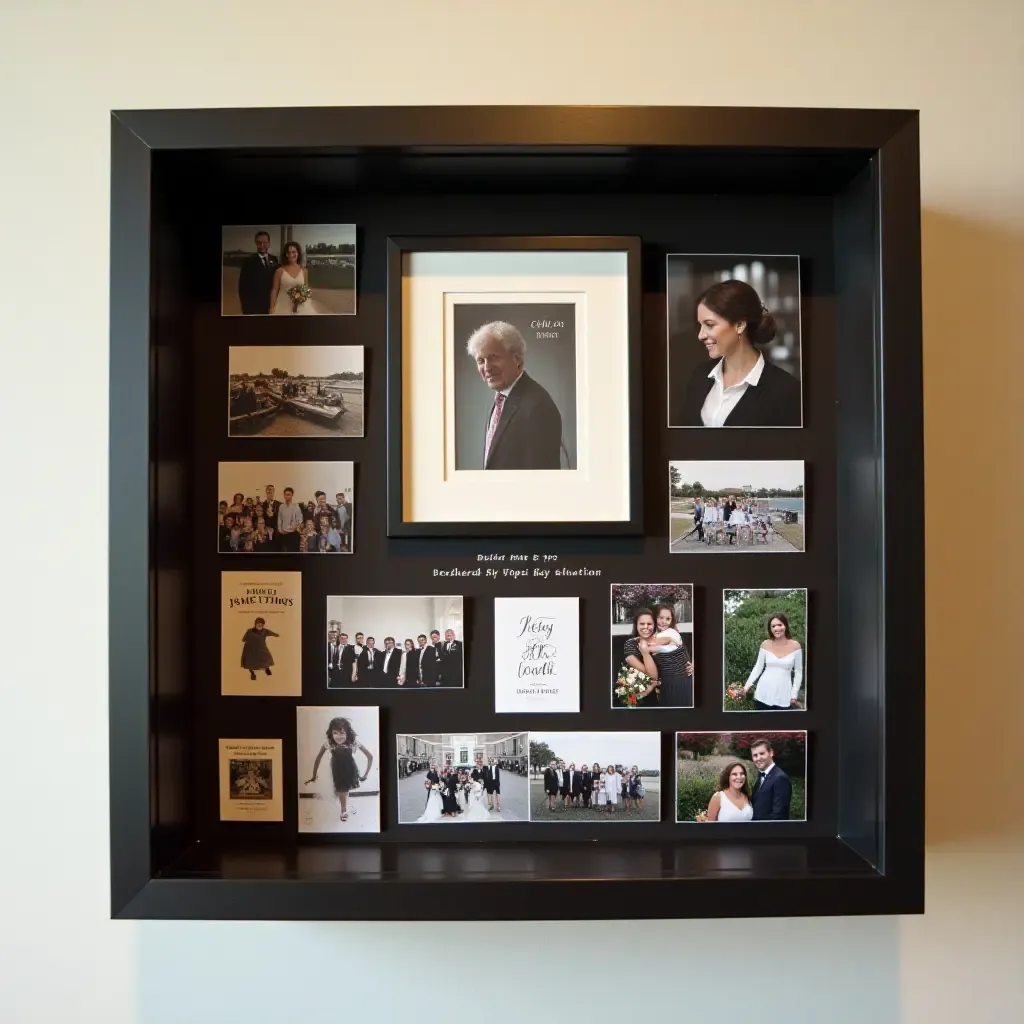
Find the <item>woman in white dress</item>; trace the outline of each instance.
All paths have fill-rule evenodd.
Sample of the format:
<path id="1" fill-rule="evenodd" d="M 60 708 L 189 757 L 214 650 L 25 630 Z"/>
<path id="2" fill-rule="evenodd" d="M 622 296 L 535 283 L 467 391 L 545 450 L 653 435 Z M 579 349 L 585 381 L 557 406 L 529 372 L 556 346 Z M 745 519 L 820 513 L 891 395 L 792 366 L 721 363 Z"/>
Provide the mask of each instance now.
<path id="1" fill-rule="evenodd" d="M 803 655 L 800 643 L 792 638 L 787 616 L 782 613 L 775 613 L 768 620 L 768 638 L 761 644 L 755 664 L 743 688 L 745 695 L 756 685 L 754 693 L 754 705 L 757 710 L 781 710 L 802 709 L 799 699 L 803 678 Z"/>
<path id="2" fill-rule="evenodd" d="M 719 532 L 722 522 L 722 513 L 717 503 L 717 499 L 712 498 L 706 501 L 703 522 L 705 542 L 709 544 L 718 543 L 720 539 Z"/>
<path id="3" fill-rule="evenodd" d="M 753 820 L 753 808 L 750 798 L 746 767 L 740 761 L 733 761 L 724 768 L 719 778 L 719 790 L 712 796 L 705 817 L 698 816 L 698 820 L 705 821 L 732 822 L 747 822 Z"/>
<path id="4" fill-rule="evenodd" d="M 470 783 L 468 808 L 461 820 L 467 822 L 482 822 L 490 820 L 484 797 L 484 786 L 479 780 L 475 780 Z"/>
<path id="5" fill-rule="evenodd" d="M 272 282 L 270 313 L 274 315 L 316 315 L 321 312 L 311 296 L 296 306 L 288 291 L 297 286 L 308 286 L 308 268 L 303 266 L 303 253 L 298 243 L 288 242 L 283 249 L 284 262 L 276 271 Z"/>
<path id="6" fill-rule="evenodd" d="M 606 772 L 603 777 L 605 798 L 607 803 L 609 813 L 615 813 L 618 798 L 621 791 L 621 777 L 616 771 L 614 765 L 609 765 Z"/>
<path id="7" fill-rule="evenodd" d="M 431 763 L 424 783 L 427 794 L 426 804 L 423 812 L 416 823 L 433 823 L 442 821 L 443 808 L 440 790 L 440 777 L 436 764 Z"/>

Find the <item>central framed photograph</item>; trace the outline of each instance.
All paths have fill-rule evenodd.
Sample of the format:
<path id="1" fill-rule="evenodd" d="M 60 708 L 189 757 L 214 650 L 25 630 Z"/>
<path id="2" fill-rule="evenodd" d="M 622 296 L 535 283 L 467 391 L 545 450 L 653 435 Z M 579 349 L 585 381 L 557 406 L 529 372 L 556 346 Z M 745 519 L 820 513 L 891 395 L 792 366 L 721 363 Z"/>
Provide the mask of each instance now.
<path id="1" fill-rule="evenodd" d="M 388 239 L 388 536 L 639 535 L 642 531 L 640 464 L 639 240 L 632 237 Z"/>

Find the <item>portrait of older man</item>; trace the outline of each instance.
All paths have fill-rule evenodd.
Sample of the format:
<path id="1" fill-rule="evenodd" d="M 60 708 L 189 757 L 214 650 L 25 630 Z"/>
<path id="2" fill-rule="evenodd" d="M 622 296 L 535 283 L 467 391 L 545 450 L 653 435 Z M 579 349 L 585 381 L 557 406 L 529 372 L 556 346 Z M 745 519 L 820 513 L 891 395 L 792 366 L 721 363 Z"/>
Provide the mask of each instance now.
<path id="1" fill-rule="evenodd" d="M 483 440 L 482 468 L 490 470 L 557 470 L 562 468 L 562 417 L 549 392 L 526 372 L 527 348 L 522 333 L 513 324 L 503 321 L 493 321 L 477 328 L 468 339 L 466 350 L 475 363 L 480 378 L 494 396 L 485 422 L 479 425 Z"/>

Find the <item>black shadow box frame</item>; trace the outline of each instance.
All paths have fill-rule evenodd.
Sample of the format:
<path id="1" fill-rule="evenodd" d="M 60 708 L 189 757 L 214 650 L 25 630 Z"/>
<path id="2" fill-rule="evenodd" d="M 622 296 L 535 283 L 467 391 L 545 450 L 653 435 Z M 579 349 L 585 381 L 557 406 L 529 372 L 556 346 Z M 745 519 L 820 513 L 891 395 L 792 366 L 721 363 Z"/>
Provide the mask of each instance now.
<path id="1" fill-rule="evenodd" d="M 200 919 L 609 919 L 912 913 L 923 911 L 924 792 L 923 477 L 918 116 L 910 111 L 798 109 L 457 107 L 129 111 L 112 114 L 111 272 L 110 621 L 111 904 L 113 917 Z M 473 565 L 479 552 L 548 556 L 552 564 L 599 569 L 600 578 L 538 581 L 538 592 L 582 596 L 582 711 L 574 716 L 494 716 L 489 660 L 492 596 L 529 593 L 511 582 L 460 587 L 467 600 L 467 687 L 459 693 L 380 693 L 382 765 L 393 765 L 395 732 L 654 729 L 661 732 L 663 779 L 674 776 L 673 731 L 808 728 L 810 817 L 804 824 L 677 826 L 669 793 L 662 794 L 662 821 L 599 826 L 518 823 L 448 827 L 398 825 L 393 773 L 382 772 L 381 835 L 312 838 L 295 836 L 295 704 L 333 703 L 313 657 L 304 658 L 303 698 L 224 698 L 219 691 L 218 573 L 250 564 L 212 551 L 213 541 L 191 527 L 212 509 L 218 460 L 270 460 L 354 460 L 360 523 L 353 555 L 304 564 L 266 555 L 259 569 L 302 569 L 305 649 L 320 649 L 323 622 L 316 609 L 327 593 L 449 593 L 431 574 L 440 565 Z M 386 241 L 389 236 L 636 235 L 643 239 L 642 358 L 664 365 L 666 252 L 789 252 L 801 255 L 805 409 L 802 431 L 674 431 L 665 427 L 664 386 L 651 388 L 643 416 L 644 537 L 498 538 L 386 538 Z M 220 225 L 265 219 L 358 224 L 358 316 L 307 318 L 282 339 L 278 323 L 219 317 Z M 668 459 L 805 458 L 809 499 L 807 554 L 668 557 Z M 340 441 L 227 438 L 225 415 L 229 344 L 364 344 L 367 370 L 365 437 Z M 721 711 L 721 589 L 805 585 L 810 596 L 812 679 L 807 712 L 738 721 Z M 629 712 L 608 708 L 608 584 L 667 580 L 695 583 L 696 708 L 687 711 Z M 217 737 L 278 735 L 285 741 L 285 824 L 221 824 L 217 812 Z"/>

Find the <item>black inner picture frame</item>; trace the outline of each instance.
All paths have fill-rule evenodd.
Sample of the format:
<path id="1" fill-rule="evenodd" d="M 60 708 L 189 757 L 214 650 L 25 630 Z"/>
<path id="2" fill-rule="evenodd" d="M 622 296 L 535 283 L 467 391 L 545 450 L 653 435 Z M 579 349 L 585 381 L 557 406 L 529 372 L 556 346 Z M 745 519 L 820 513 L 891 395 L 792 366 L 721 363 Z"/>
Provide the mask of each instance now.
<path id="1" fill-rule="evenodd" d="M 918 128 L 916 113 L 903 111 L 594 110 L 356 109 L 118 112 L 112 118 L 110 588 L 111 914 L 125 918 L 402 919 L 503 919 L 764 916 L 919 912 L 923 906 L 923 795 L 905 789 L 923 770 L 923 541 Z M 393 529 L 395 293 L 388 285 L 401 238 L 444 244 L 515 236 L 529 239 L 640 238 L 630 309 L 638 332 L 633 486 L 643 491 L 638 531 L 514 530 L 477 538 L 458 526 L 425 536 Z M 807 587 L 815 695 L 797 727 L 808 731 L 808 821 L 679 828 L 664 786 L 660 819 L 611 830 L 602 824 L 466 825 L 444 832 L 398 824 L 394 736 L 497 729 L 490 674 L 493 598 L 531 593 L 581 598 L 581 712 L 571 715 L 505 716 L 508 731 L 658 730 L 664 775 L 673 773 L 674 733 L 738 729 L 721 707 L 721 592 L 736 588 Z M 346 593 L 465 594 L 465 690 L 426 695 L 329 693 L 318 657 L 303 657 L 302 698 L 225 698 L 219 687 L 219 573 L 241 567 L 213 550 L 205 525 L 216 498 L 218 461 L 353 461 L 361 528 L 347 559 L 259 559 L 259 569 L 302 571 L 303 651 L 321 651 L 326 595 Z M 729 252 L 794 252 L 801 260 L 803 430 L 671 431 L 666 425 L 664 380 L 645 382 L 644 369 L 665 367 L 665 253 L 707 251 L 706 238 L 726 234 Z M 220 318 L 221 225 L 254 223 L 267 214 L 299 223 L 356 223 L 358 315 L 303 319 L 299 334 L 283 340 L 270 318 Z M 740 553 L 698 560 L 668 553 L 668 462 L 783 458 L 804 459 L 811 506 L 805 552 L 763 559 Z M 230 438 L 224 430 L 228 352 L 231 345 L 364 345 L 365 430 L 325 456 L 320 438 Z M 694 583 L 695 707 L 632 720 L 608 701 L 608 584 L 667 580 Z M 380 706 L 381 834 L 298 837 L 295 708 L 343 702 Z M 216 741 L 226 735 L 283 740 L 284 823 L 219 822 Z M 491 566 L 524 571 L 529 575 L 485 581 L 433 574 Z M 761 719 L 765 732 L 797 728 L 786 715 Z"/>

